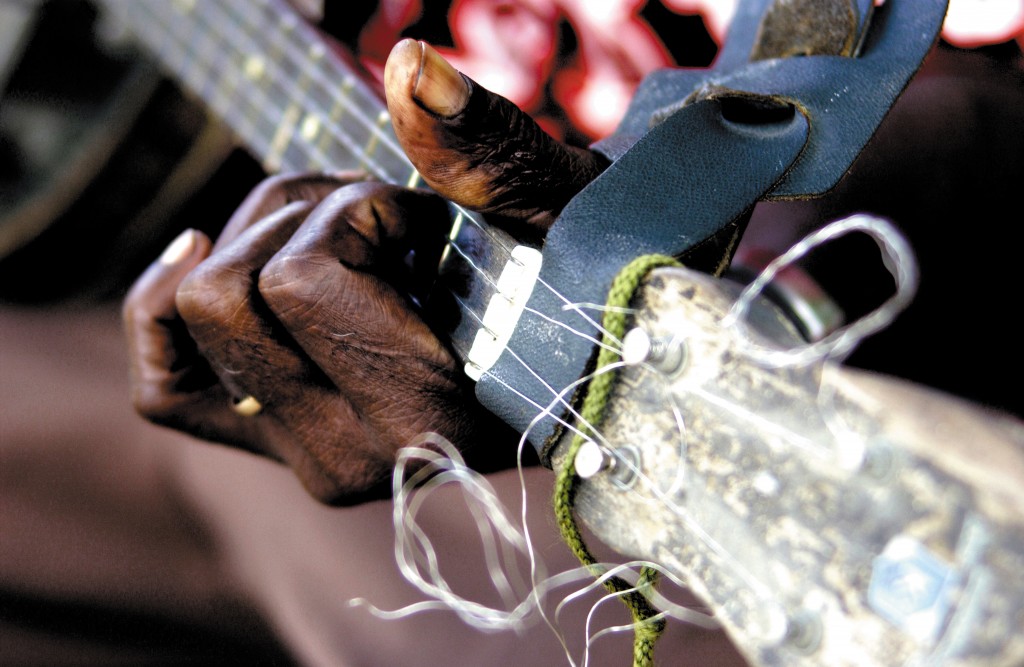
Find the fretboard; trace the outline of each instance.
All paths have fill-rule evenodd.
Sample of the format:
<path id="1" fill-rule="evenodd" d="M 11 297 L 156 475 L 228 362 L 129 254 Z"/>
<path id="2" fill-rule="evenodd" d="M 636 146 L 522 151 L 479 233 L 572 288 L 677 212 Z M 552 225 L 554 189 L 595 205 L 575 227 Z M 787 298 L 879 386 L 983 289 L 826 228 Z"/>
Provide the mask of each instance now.
<path id="1" fill-rule="evenodd" d="M 399 146 L 383 101 L 309 25 L 281 0 L 103 0 L 162 66 L 222 119 L 269 173 L 361 169 L 386 182 L 415 187 L 422 185 L 419 176 Z M 478 216 L 453 205 L 453 224 L 443 268 L 450 304 L 441 307 L 447 315 L 445 327 L 455 350 L 465 359 L 499 275 L 515 245 L 507 235 L 486 225 Z"/>

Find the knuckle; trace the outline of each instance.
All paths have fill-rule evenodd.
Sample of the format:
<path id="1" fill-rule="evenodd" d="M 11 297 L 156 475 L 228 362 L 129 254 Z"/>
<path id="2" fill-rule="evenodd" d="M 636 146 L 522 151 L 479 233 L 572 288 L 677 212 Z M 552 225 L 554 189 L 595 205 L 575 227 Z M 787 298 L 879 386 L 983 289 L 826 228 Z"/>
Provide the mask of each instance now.
<path id="1" fill-rule="evenodd" d="M 268 177 L 255 188 L 252 195 L 257 201 L 272 203 L 282 206 L 298 201 L 320 201 L 325 198 L 325 193 L 361 184 L 365 174 L 349 173 L 334 174 L 299 172 L 289 172 Z"/>
<path id="2" fill-rule="evenodd" d="M 261 295 L 266 301 L 291 300 L 302 300 L 313 294 L 322 293 L 320 286 L 327 280 L 331 261 L 314 253 L 300 252 L 280 253 L 273 258 L 261 269 L 258 279 L 258 288 Z"/>
<path id="3" fill-rule="evenodd" d="M 257 209 L 271 207 L 275 208 L 287 201 L 286 193 L 289 183 L 294 179 L 294 175 L 288 174 L 277 174 L 264 179 L 250 191 L 242 205 L 241 209 Z"/>
<path id="4" fill-rule="evenodd" d="M 273 175 L 266 178 L 259 183 L 253 190 L 250 196 L 261 201 L 268 200 L 275 197 L 284 200 L 288 192 L 295 189 L 305 176 L 303 174 L 291 172 L 286 172 Z"/>
<path id="5" fill-rule="evenodd" d="M 243 304 L 250 298 L 251 288 L 251 278 L 243 273 L 215 263 L 201 265 L 187 275 L 180 285 L 175 296 L 176 307 L 180 315 L 190 326 L 208 323 L 223 323 L 231 321 L 239 312 Z"/>
<path id="6" fill-rule="evenodd" d="M 314 320 L 317 306 L 330 291 L 333 262 L 327 258 L 305 253 L 278 254 L 262 268 L 258 280 L 258 288 L 261 298 L 279 318 L 295 327 L 305 327 Z"/>
<path id="7" fill-rule="evenodd" d="M 240 210 L 268 212 L 298 201 L 319 200 L 320 196 L 316 194 L 325 187 L 336 186 L 340 184 L 335 178 L 323 175 L 298 172 L 288 172 L 267 177 L 252 189 Z"/>

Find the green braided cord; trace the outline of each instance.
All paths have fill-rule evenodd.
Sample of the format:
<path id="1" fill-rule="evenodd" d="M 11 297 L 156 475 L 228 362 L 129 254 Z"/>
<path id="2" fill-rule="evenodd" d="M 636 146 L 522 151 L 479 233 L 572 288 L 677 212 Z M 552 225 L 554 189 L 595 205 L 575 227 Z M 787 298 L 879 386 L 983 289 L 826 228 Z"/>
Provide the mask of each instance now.
<path id="1" fill-rule="evenodd" d="M 681 266 L 673 257 L 661 255 L 644 255 L 630 262 L 616 275 L 609 292 L 603 323 L 605 332 L 595 367 L 599 370 L 619 360 L 621 355 L 615 350 L 615 340 L 621 341 L 626 332 L 627 316 L 625 311 L 640 283 L 650 270 L 663 266 Z M 573 511 L 577 478 L 574 463 L 576 454 L 586 439 L 585 435 L 577 434 L 569 445 L 564 465 L 556 477 L 554 500 L 555 515 L 563 538 L 577 558 L 596 576 L 603 574 L 585 543 Z M 655 618 L 659 611 L 652 606 L 643 591 L 650 590 L 656 581 L 657 572 L 651 568 L 643 567 L 637 589 L 621 596 L 631 612 L 635 625 L 633 667 L 653 667 L 653 645 L 665 628 L 664 619 Z M 596 374 L 589 382 L 580 412 L 583 423 L 579 431 L 585 433 L 600 426 L 616 377 L 613 371 Z M 611 593 L 622 593 L 635 587 L 620 578 L 612 577 L 603 584 Z"/>

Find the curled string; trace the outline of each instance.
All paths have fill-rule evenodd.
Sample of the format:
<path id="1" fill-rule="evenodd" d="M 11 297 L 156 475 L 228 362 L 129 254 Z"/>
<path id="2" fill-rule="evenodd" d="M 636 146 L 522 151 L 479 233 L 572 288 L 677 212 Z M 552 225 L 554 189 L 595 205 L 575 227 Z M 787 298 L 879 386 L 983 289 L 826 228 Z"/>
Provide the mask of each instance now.
<path id="1" fill-rule="evenodd" d="M 543 564 L 538 561 L 527 531 L 518 532 L 506 509 L 484 477 L 468 468 L 453 445 L 437 434 L 424 434 L 399 453 L 393 490 L 395 501 L 393 515 L 396 531 L 395 555 L 403 576 L 429 599 L 394 610 L 382 610 L 363 598 L 350 599 L 350 605 L 364 607 L 379 618 L 393 620 L 432 610 L 447 610 L 455 613 L 470 626 L 486 631 L 523 630 L 540 617 L 544 618 L 560 640 L 570 665 L 576 666 L 560 629 L 559 617 L 564 608 L 612 577 L 619 577 L 630 582 L 639 590 L 641 577 L 634 568 L 649 566 L 665 571 L 657 564 L 641 561 L 616 564 L 602 563 L 605 572 L 596 581 L 590 569 L 582 566 L 550 576 L 543 576 Z M 427 535 L 417 524 L 417 517 L 429 491 L 453 483 L 464 487 L 464 497 L 471 508 L 476 504 L 477 527 L 485 544 L 489 573 L 497 588 L 510 592 L 509 577 L 504 570 L 515 566 L 515 559 L 497 557 L 493 542 L 495 534 L 515 550 L 530 556 L 532 589 L 527 593 L 518 590 L 521 601 L 503 594 L 504 609 L 493 608 L 458 596 L 444 579 L 436 554 Z M 651 596 L 663 609 L 659 617 L 673 618 L 705 628 L 718 628 L 717 621 L 709 615 L 673 601 L 660 592 L 653 592 Z M 593 611 L 606 600 L 630 593 L 631 588 L 617 594 L 604 596 L 595 603 L 587 616 L 583 665 L 588 664 L 590 646 L 601 636 L 630 629 L 632 625 L 615 626 L 592 633 Z M 553 623 L 543 606 L 551 592 L 561 587 L 577 585 L 585 581 L 583 587 L 564 596 L 557 604 Z M 685 584 L 669 571 L 665 576 L 682 588 Z M 524 501 L 526 492 L 520 463 L 520 483 Z M 406 476 L 409 466 L 427 463 Z M 526 527 L 524 506 L 521 527 Z"/>
<path id="2" fill-rule="evenodd" d="M 746 287 L 721 323 L 726 328 L 737 328 L 750 356 L 763 367 L 803 366 L 828 358 L 839 358 L 849 353 L 863 339 L 887 327 L 912 301 L 919 283 L 919 270 L 913 251 L 903 235 L 887 220 L 865 214 L 858 214 L 831 223 L 807 236 L 769 264 L 750 285 Z M 883 264 L 893 277 L 896 285 L 895 293 L 875 310 L 817 341 L 785 350 L 770 349 L 753 341 L 741 324 L 745 319 L 754 300 L 763 294 L 765 288 L 781 271 L 790 266 L 813 249 L 829 241 L 855 231 L 863 232 L 874 240 L 881 251 Z"/>
<path id="3" fill-rule="evenodd" d="M 545 568 L 534 549 L 526 521 L 528 502 L 522 459 L 522 453 L 531 429 L 545 417 L 550 416 L 566 395 L 574 391 L 577 385 L 590 380 L 588 376 L 565 388 L 537 415 L 521 437 L 517 454 L 521 502 L 520 526 L 514 528 L 506 510 L 485 478 L 467 467 L 453 445 L 435 434 L 425 434 L 400 452 L 393 482 L 396 559 L 403 576 L 429 599 L 390 611 L 381 610 L 364 599 L 353 599 L 350 604 L 367 607 L 375 615 L 384 619 L 396 619 L 431 610 L 447 610 L 455 613 L 468 625 L 483 630 L 522 630 L 539 618 L 547 624 L 562 646 L 569 664 L 576 666 L 558 617 L 564 607 L 617 575 L 637 586 L 639 574 L 632 569 L 645 566 L 661 571 L 680 587 L 686 586 L 679 578 L 655 563 L 640 561 L 620 564 L 600 563 L 603 573 L 595 580 L 592 570 L 582 566 L 550 576 L 544 574 Z M 454 593 L 442 576 L 436 554 L 427 535 L 417 523 L 417 516 L 430 490 L 452 483 L 468 486 L 464 496 L 469 504 L 480 504 L 474 513 L 488 563 L 488 571 L 496 589 L 507 591 L 503 598 L 506 609 L 496 609 L 462 598 Z M 507 593 L 515 588 L 507 582 L 523 578 L 514 568 L 517 561 L 513 558 L 497 559 L 493 542 L 495 533 L 508 548 L 528 557 L 531 589 L 516 602 Z M 658 591 L 650 591 L 650 597 L 663 609 L 662 616 L 705 627 L 717 627 L 717 622 L 708 615 L 671 601 Z M 586 582 L 583 587 L 566 595 L 557 605 L 554 620 L 545 610 L 546 601 L 554 589 Z M 606 628 L 593 635 L 588 613 L 584 659 L 586 665 L 590 646 L 598 637 L 632 628 L 635 624 Z M 429 463 L 406 476 L 411 464 L 422 461 Z M 607 595 L 607 599 L 631 593 L 632 587 L 623 592 Z M 608 444 L 595 428 L 590 435 Z"/>

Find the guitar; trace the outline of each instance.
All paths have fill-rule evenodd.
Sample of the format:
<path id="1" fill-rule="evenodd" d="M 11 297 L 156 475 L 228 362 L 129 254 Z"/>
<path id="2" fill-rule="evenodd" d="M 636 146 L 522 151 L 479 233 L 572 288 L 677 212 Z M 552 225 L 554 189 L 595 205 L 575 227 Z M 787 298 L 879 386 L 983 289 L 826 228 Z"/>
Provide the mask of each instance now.
<path id="1" fill-rule="evenodd" d="M 695 271 L 666 267 L 653 272 L 638 294 L 632 326 L 641 349 L 618 374 L 592 472 L 578 487 L 577 513 L 601 539 L 624 554 L 660 563 L 684 579 L 707 603 L 746 657 L 755 665 L 1020 664 L 1024 659 L 1024 584 L 1018 574 L 1024 564 L 1024 430 L 1019 423 L 929 391 L 837 366 L 823 359 L 797 364 L 767 363 L 765 350 L 797 344 L 789 321 L 765 303 L 751 309 L 750 327 L 724 325 L 739 301 L 730 284 Z M 270 172 L 362 168 L 383 180 L 417 187 L 421 181 L 398 146 L 379 98 L 288 6 L 273 0 L 107 0 L 107 4 L 171 72 L 227 122 Z M 537 274 L 539 255 L 470 212 L 453 207 L 453 225 L 441 273 L 458 276 L 450 338 L 471 376 L 484 377 L 512 334 L 485 326 L 497 286 L 520 274 Z M 553 464 L 563 465 L 565 442 L 552 449 Z M 507 299 L 522 310 L 524 295 Z"/>

